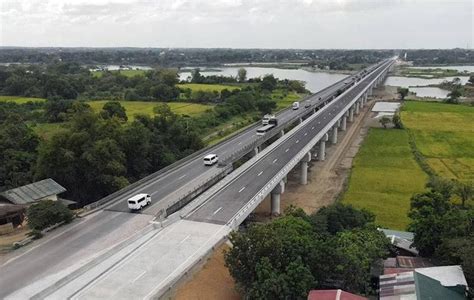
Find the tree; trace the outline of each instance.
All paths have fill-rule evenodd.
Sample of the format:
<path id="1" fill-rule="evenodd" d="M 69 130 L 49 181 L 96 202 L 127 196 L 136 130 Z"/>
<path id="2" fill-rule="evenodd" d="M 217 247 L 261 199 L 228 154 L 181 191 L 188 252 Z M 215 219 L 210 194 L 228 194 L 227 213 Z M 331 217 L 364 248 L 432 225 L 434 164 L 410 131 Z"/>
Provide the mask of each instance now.
<path id="1" fill-rule="evenodd" d="M 409 89 L 407 88 L 400 87 L 397 89 L 397 93 L 400 95 L 400 99 L 403 101 L 408 94 L 409 93 Z"/>
<path id="2" fill-rule="evenodd" d="M 110 101 L 105 103 L 103 107 L 101 112 L 101 116 L 105 119 L 107 119 L 115 117 L 123 121 L 127 121 L 128 119 L 126 112 L 126 109 L 122 106 L 120 102 L 116 101 Z"/>
<path id="3" fill-rule="evenodd" d="M 431 191 L 436 192 L 440 194 L 445 198 L 443 199 L 450 199 L 454 190 L 455 186 L 455 182 L 452 180 L 448 179 L 438 176 L 431 176 L 426 186 L 427 187 L 431 189 Z"/>
<path id="4" fill-rule="evenodd" d="M 277 85 L 277 81 L 275 77 L 271 74 L 270 75 L 266 75 L 264 76 L 260 85 L 263 90 L 266 90 L 270 92 L 274 90 L 275 89 Z"/>
<path id="5" fill-rule="evenodd" d="M 390 118 L 389 118 L 385 116 L 383 116 L 379 121 L 384 128 L 386 129 L 388 124 L 392 122 L 391 121 Z"/>
<path id="6" fill-rule="evenodd" d="M 284 216 L 265 224 L 252 225 L 244 232 L 234 232 L 229 236 L 233 247 L 225 253 L 225 263 L 243 294 L 250 299 L 304 299 L 311 288 L 323 288 L 329 285 L 354 292 L 369 293 L 370 266 L 388 254 L 389 240 L 370 223 L 374 218 L 373 214 L 355 209 L 338 203 L 337 207 L 331 206 L 322 209 L 321 213 L 308 216 L 301 209 L 289 208 Z"/>
<path id="7" fill-rule="evenodd" d="M 452 89 L 452 91 L 448 94 L 446 100 L 445 98 L 445 102 L 453 104 L 457 104 L 459 101 L 459 99 L 463 94 L 462 86 L 460 85 L 455 85 Z"/>
<path id="8" fill-rule="evenodd" d="M 27 184 L 33 180 L 34 168 L 36 163 L 37 155 L 36 150 L 40 142 L 39 138 L 31 128 L 23 121 L 19 115 L 8 113 L 7 117 L 0 125 L 0 189 L 5 188 L 12 188 Z"/>
<path id="9" fill-rule="evenodd" d="M 240 68 L 238 71 L 238 81 L 241 82 L 245 82 L 246 80 L 247 72 L 245 68 Z"/>
<path id="10" fill-rule="evenodd" d="M 191 72 L 192 74 L 191 82 L 194 83 L 202 83 L 204 79 L 204 76 L 201 75 L 200 70 L 198 67 Z"/>
<path id="11" fill-rule="evenodd" d="M 265 100 L 261 100 L 256 103 L 258 109 L 262 115 L 269 114 L 273 111 L 272 110 L 276 108 L 277 106 L 276 102 L 271 100 L 267 100 L 263 99 Z"/>
<path id="12" fill-rule="evenodd" d="M 48 227 L 61 222 L 69 223 L 73 220 L 73 215 L 71 211 L 60 202 L 48 200 L 44 200 L 30 206 L 27 210 L 27 215 L 28 225 L 31 229 L 38 230 L 42 230 Z"/>
<path id="13" fill-rule="evenodd" d="M 317 228 L 319 232 L 327 232 L 333 235 L 344 230 L 351 230 L 357 228 L 362 228 L 375 221 L 375 215 L 369 211 L 364 209 L 356 209 L 350 205 L 346 205 L 338 202 L 338 203 L 328 206 L 323 207 L 317 212 L 311 216 L 312 223 Z"/>
<path id="14" fill-rule="evenodd" d="M 414 195 L 411 200 L 411 208 L 408 215 L 412 221 L 410 223 L 408 229 L 414 233 L 414 245 L 422 256 L 432 256 L 439 245 L 444 238 L 458 237 L 468 234 L 472 229 L 472 212 L 458 209 L 454 207 L 450 204 L 450 199 L 437 192 L 432 191 Z"/>
<path id="15" fill-rule="evenodd" d="M 468 82 L 470 85 L 474 85 L 474 73 L 471 73 L 469 79 L 468 78 Z"/>
<path id="16" fill-rule="evenodd" d="M 457 182 L 455 187 L 454 190 L 456 194 L 460 197 L 462 203 L 462 207 L 465 207 L 465 203 L 468 201 L 472 200 L 474 196 L 474 186 L 472 182 L 467 182 L 465 183 L 461 182 Z"/>
<path id="17" fill-rule="evenodd" d="M 404 127 L 399 113 L 395 113 L 392 118 L 392 123 L 394 124 L 394 128 L 399 129 L 403 129 Z"/>
<path id="18" fill-rule="evenodd" d="M 441 244 L 437 247 L 435 255 L 436 260 L 442 264 L 449 265 L 461 265 L 465 276 L 469 286 L 474 286 L 474 256 L 472 255 L 474 252 L 474 235 L 470 235 L 465 237 L 447 238 L 443 240 Z"/>

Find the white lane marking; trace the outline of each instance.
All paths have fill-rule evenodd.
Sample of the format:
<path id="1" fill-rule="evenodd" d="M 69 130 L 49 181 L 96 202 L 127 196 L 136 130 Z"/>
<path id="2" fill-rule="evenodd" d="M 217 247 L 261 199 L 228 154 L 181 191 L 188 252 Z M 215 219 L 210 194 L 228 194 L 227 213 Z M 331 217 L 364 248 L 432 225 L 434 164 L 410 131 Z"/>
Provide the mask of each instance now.
<path id="1" fill-rule="evenodd" d="M 241 193 L 246 187 L 245 186 L 241 188 L 238 192 Z"/>
<path id="2" fill-rule="evenodd" d="M 284 151 L 287 152 L 289 151 L 289 148 L 288 148 Z"/>
<path id="3" fill-rule="evenodd" d="M 314 130 L 314 126 L 310 129 Z M 318 122 L 318 124 L 319 124 L 319 123 Z"/>
<path id="4" fill-rule="evenodd" d="M 185 242 L 190 236 L 191 235 L 187 235 L 182 241 L 181 240 L 179 244 L 181 244 Z"/>
<path id="5" fill-rule="evenodd" d="M 142 273 L 135 278 L 132 282 L 133 283 L 134 283 L 146 273 L 148 271 L 143 271 Z"/>
<path id="6" fill-rule="evenodd" d="M 238 145 L 241 145 L 242 143 L 243 142 L 239 142 Z"/>
<path id="7" fill-rule="evenodd" d="M 305 132 L 304 135 L 305 136 L 308 134 Z"/>
<path id="8" fill-rule="evenodd" d="M 296 140 L 296 144 L 299 143 L 299 140 Z"/>
<path id="9" fill-rule="evenodd" d="M 177 179 L 181 179 L 187 176 L 187 174 L 185 174 L 181 176 Z"/>
<path id="10" fill-rule="evenodd" d="M 273 162 L 274 164 L 277 160 L 278 162 L 278 158 L 277 158 L 273 160 Z"/>
<path id="11" fill-rule="evenodd" d="M 216 211 L 214 211 L 213 215 L 217 214 L 222 208 L 223 207 L 219 207 Z"/>
<path id="12" fill-rule="evenodd" d="M 263 172 L 264 171 L 260 171 L 257 176 L 260 176 Z"/>

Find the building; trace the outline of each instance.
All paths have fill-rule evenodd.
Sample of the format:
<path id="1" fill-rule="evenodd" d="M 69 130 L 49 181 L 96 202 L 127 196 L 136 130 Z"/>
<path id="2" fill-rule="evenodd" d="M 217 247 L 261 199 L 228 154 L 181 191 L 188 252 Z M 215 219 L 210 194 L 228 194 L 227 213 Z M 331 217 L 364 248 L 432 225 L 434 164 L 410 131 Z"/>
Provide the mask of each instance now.
<path id="1" fill-rule="evenodd" d="M 400 231 L 385 229 L 378 228 L 378 230 L 384 233 L 386 237 L 390 239 L 391 243 L 398 249 L 399 254 L 406 255 L 418 255 L 418 250 L 414 247 L 412 245 L 414 239 L 414 235 L 412 232 Z"/>
<path id="2" fill-rule="evenodd" d="M 39 201 L 45 200 L 49 200 L 58 201 L 58 195 L 66 191 L 66 189 L 50 178 L 19 187 L 5 191 L 0 193 L 0 197 L 1 197 L 12 204 L 19 205 L 29 205 Z"/>
<path id="3" fill-rule="evenodd" d="M 367 298 L 337 289 L 338 290 L 335 289 L 331 290 L 311 290 L 309 294 L 307 299 L 310 300 L 367 300 Z"/>
<path id="4" fill-rule="evenodd" d="M 0 227 L 0 233 L 8 233 L 23 222 L 26 209 L 31 204 L 44 200 L 61 201 L 65 206 L 70 206 L 76 204 L 74 201 L 67 200 L 59 198 L 58 195 L 66 191 L 66 189 L 50 178 L 8 190 L 0 193 Z"/>
<path id="5" fill-rule="evenodd" d="M 457 300 L 466 299 L 467 283 L 460 265 L 446 266 L 423 268 L 417 268 L 412 271 L 383 275 L 380 276 L 380 295 L 379 299 L 384 300 L 407 300 L 430 299 L 446 299 Z"/>

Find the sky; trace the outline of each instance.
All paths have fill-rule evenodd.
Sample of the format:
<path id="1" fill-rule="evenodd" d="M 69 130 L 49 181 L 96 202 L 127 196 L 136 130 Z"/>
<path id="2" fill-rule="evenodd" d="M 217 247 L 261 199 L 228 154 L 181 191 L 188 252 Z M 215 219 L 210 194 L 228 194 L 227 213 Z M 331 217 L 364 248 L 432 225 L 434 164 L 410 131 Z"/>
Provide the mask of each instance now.
<path id="1" fill-rule="evenodd" d="M 326 49 L 330 48 L 359 49 L 427 48 L 474 48 L 474 0 L 0 0 L 0 46 L 59 47 L 136 47 L 257 48 Z"/>

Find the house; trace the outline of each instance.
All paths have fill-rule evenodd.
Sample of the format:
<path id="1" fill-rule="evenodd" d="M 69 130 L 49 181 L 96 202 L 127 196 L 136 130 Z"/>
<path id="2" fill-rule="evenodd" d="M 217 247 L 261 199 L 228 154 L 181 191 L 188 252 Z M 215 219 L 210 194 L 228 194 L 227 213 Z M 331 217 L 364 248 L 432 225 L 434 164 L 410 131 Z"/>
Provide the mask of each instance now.
<path id="1" fill-rule="evenodd" d="M 58 201 L 58 195 L 66 191 L 66 189 L 50 178 L 43 180 L 26 185 L 11 189 L 0 193 L 0 197 L 4 199 L 8 202 L 12 204 L 19 205 L 29 205 L 42 200 L 49 200 Z"/>
<path id="2" fill-rule="evenodd" d="M 337 289 L 334 289 L 330 290 L 311 290 L 309 294 L 307 299 L 310 300 L 367 300 L 367 298 Z"/>
<path id="3" fill-rule="evenodd" d="M 466 299 L 467 283 L 460 265 L 446 266 L 423 268 L 416 268 L 412 271 L 383 275 L 380 276 L 380 290 L 379 299 L 384 300 L 436 299 L 450 299 L 454 300 Z"/>
<path id="4" fill-rule="evenodd" d="M 391 230 L 389 229 L 384 229 L 378 228 L 378 230 L 384 233 L 386 237 L 390 239 L 391 243 L 398 249 L 399 254 L 408 255 L 418 255 L 418 250 L 414 247 L 412 245 L 414 239 L 414 235 L 412 232 Z"/>

